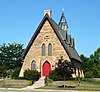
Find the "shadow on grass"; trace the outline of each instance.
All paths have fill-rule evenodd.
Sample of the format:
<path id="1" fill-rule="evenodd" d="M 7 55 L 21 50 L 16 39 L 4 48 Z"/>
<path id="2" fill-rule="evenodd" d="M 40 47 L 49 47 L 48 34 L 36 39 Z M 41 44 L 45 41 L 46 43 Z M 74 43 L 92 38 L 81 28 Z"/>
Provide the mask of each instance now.
<path id="1" fill-rule="evenodd" d="M 58 86 L 58 88 L 76 88 L 76 86 L 67 86 L 61 85 L 63 86 Z"/>

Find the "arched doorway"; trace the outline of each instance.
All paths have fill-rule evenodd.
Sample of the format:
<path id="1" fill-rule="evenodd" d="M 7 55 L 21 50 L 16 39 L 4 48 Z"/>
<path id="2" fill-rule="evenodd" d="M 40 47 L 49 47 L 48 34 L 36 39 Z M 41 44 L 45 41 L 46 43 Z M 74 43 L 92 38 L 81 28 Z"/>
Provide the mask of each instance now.
<path id="1" fill-rule="evenodd" d="M 51 69 L 50 63 L 47 61 L 45 61 L 42 67 L 42 76 L 49 76 L 49 73 Z"/>

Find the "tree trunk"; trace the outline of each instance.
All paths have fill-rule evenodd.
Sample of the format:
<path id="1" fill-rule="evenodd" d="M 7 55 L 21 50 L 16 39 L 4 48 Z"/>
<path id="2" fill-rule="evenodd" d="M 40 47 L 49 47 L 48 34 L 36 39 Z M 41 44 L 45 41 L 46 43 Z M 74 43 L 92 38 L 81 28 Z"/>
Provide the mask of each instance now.
<path id="1" fill-rule="evenodd" d="M 64 89 L 65 87 L 65 76 L 64 78 Z"/>

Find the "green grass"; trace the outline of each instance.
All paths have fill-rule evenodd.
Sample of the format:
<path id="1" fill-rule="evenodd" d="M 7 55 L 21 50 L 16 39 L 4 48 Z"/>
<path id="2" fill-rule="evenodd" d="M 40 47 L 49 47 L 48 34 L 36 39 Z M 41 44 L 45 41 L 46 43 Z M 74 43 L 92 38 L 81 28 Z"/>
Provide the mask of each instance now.
<path id="1" fill-rule="evenodd" d="M 49 84 L 47 85 L 49 86 L 41 87 L 41 89 L 49 89 L 62 90 L 81 90 L 94 91 L 100 91 L 100 80 L 98 80 L 90 78 L 84 78 L 86 79 L 82 79 L 80 84 L 78 87 L 78 82 L 74 80 L 64 81 L 66 82 L 60 81 L 55 81 Z M 63 87 L 64 83 L 66 87 L 65 88 Z"/>
<path id="2" fill-rule="evenodd" d="M 82 87 L 77 88 L 79 87 L 75 88 L 62 88 L 54 87 L 50 87 L 46 86 L 45 88 L 43 87 L 39 88 L 39 89 L 48 89 L 52 90 L 50 89 L 55 90 L 80 90 L 84 91 L 82 90 L 87 91 L 100 91 L 100 88 L 88 88 L 90 87 L 86 88 Z"/>
<path id="3" fill-rule="evenodd" d="M 95 78 L 85 78 L 81 80 L 83 81 L 81 82 L 84 82 L 96 84 L 100 84 L 100 80 L 99 80 Z"/>
<path id="4" fill-rule="evenodd" d="M 53 81 L 53 82 L 48 84 L 47 86 L 39 88 L 42 89 L 47 89 L 62 90 L 80 90 L 95 91 L 100 91 L 100 79 L 85 78 L 80 80 L 82 81 L 81 82 L 79 87 L 78 84 L 77 80 L 70 80 L 63 82 L 65 81 Z M 20 80 L 8 79 L 3 79 L 5 80 L 0 80 L 0 88 L 21 88 L 26 87 L 30 84 L 32 84 L 28 81 L 24 80 Z M 65 88 L 63 87 L 64 83 L 66 87 Z"/>
<path id="5" fill-rule="evenodd" d="M 25 80 L 20 80 L 8 79 L 2 79 L 4 80 L 0 80 L 0 88 L 21 88 L 25 87 L 29 85 L 29 82 Z"/>

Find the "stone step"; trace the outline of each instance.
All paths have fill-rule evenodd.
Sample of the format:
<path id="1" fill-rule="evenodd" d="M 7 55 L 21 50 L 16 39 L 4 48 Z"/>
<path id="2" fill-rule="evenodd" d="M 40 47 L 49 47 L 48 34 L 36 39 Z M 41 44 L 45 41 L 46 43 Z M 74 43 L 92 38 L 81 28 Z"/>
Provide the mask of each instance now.
<path id="1" fill-rule="evenodd" d="M 28 86 L 24 88 L 21 89 L 25 90 L 32 90 L 36 88 L 40 88 L 39 87 L 45 86 L 45 77 L 42 77 L 31 86 Z"/>
<path id="2" fill-rule="evenodd" d="M 45 77 L 42 77 L 32 85 L 34 88 L 38 88 L 44 86 L 45 86 Z"/>

